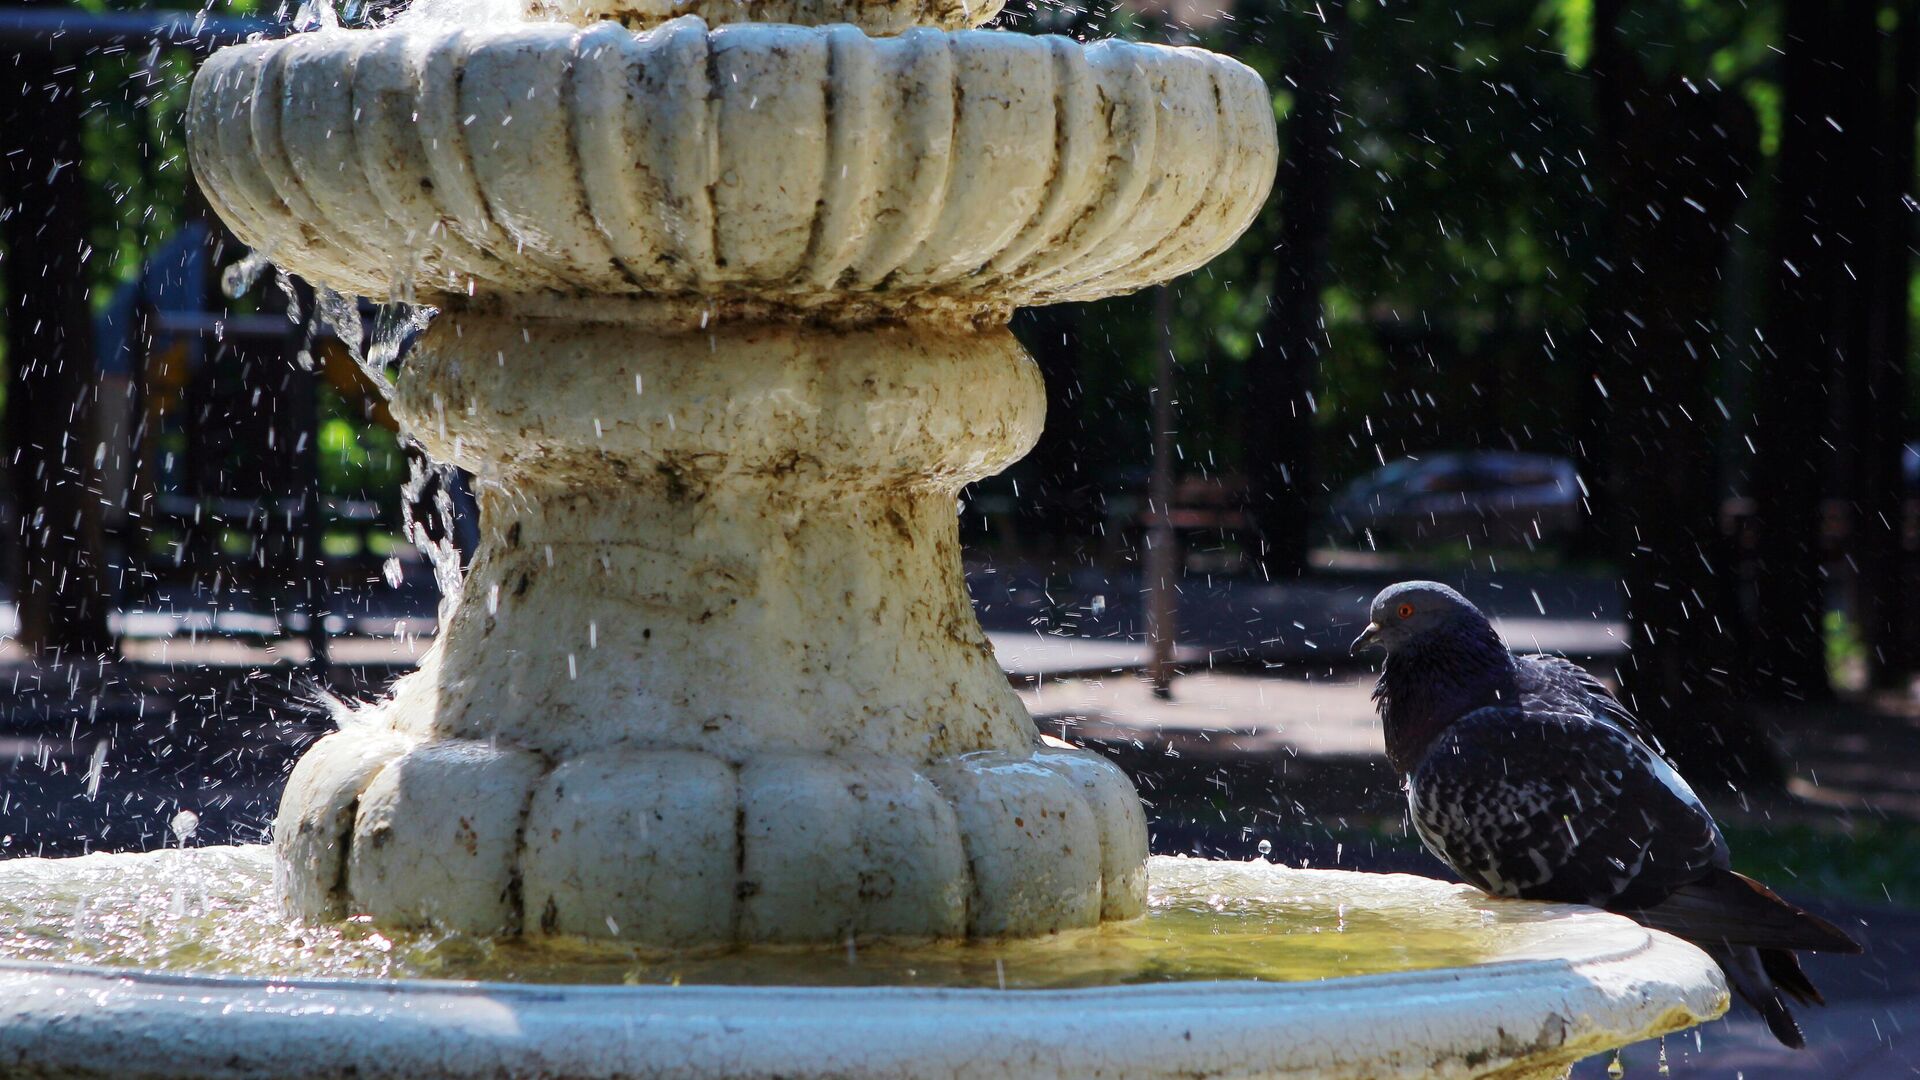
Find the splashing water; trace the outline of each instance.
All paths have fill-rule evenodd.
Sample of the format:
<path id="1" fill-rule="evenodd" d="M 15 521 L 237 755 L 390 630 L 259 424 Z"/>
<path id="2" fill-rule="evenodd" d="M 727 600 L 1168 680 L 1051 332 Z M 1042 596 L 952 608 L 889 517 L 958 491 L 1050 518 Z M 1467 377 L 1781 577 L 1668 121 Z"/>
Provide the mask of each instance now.
<path id="1" fill-rule="evenodd" d="M 322 328 L 341 340 L 351 358 L 383 395 L 393 386 L 406 345 L 438 315 L 437 308 L 398 301 L 377 306 L 370 331 L 361 317 L 358 299 L 322 286 L 315 287 L 313 311 L 304 311 L 299 290 L 290 274 L 274 265 L 264 252 L 250 251 L 222 271 L 222 291 L 235 300 L 252 289 L 267 270 L 272 269 L 274 280 L 284 297 L 287 317 L 292 324 L 308 326 L 306 338 L 310 344 Z M 296 360 L 303 370 L 317 370 L 318 364 L 310 346 L 297 351 Z"/>
<path id="2" fill-rule="evenodd" d="M 457 27 L 479 25 L 492 25 L 522 22 L 552 21 L 556 16 L 530 11 L 527 0 L 414 0 L 393 17 L 387 24 L 397 28 L 424 27 Z"/>
<path id="3" fill-rule="evenodd" d="M 90 800 L 97 799 L 103 775 L 109 746 L 107 740 L 100 740 L 94 747 L 85 777 L 85 787 L 86 797 Z"/>
<path id="4" fill-rule="evenodd" d="M 371 376 L 376 375 L 367 364 L 365 346 L 366 332 L 356 299 L 344 295 L 324 286 L 315 286 L 315 314 L 320 324 L 330 331 L 345 345 L 352 360 Z M 383 374 L 373 378 L 376 384 L 384 389 L 388 384 Z"/>
<path id="5" fill-rule="evenodd" d="M 399 370 L 403 350 L 411 339 L 426 328 L 437 314 L 437 309 L 408 303 L 392 303 L 379 306 L 375 313 L 373 330 L 367 345 L 363 368 L 382 389 L 392 384 Z"/>
<path id="6" fill-rule="evenodd" d="M 298 291 L 291 276 L 285 271 L 276 266 L 274 270 L 274 279 L 286 302 L 286 311 L 290 322 L 299 325 L 302 321 L 301 305 Z"/>
<path id="7" fill-rule="evenodd" d="M 375 310 L 371 330 L 361 316 L 358 300 L 324 287 L 315 289 L 317 319 L 344 344 L 352 360 L 383 394 L 394 385 L 403 350 L 409 341 L 429 324 L 438 311 L 434 308 L 398 302 L 379 305 Z"/>
<path id="8" fill-rule="evenodd" d="M 334 7 L 331 0 L 302 0 L 292 20 L 293 27 L 299 32 L 331 32 L 343 29 L 339 14 Z"/>
<path id="9" fill-rule="evenodd" d="M 228 299 L 237 299 L 252 289 L 264 272 L 272 265 L 265 253 L 249 250 L 239 259 L 224 269 L 221 276 L 221 291 Z"/>

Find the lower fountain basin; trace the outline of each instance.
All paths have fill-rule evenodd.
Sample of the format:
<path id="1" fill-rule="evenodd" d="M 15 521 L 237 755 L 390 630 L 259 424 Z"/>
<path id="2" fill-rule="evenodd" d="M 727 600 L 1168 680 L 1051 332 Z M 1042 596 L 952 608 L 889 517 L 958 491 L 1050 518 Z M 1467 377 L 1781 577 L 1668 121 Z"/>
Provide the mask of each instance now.
<path id="1" fill-rule="evenodd" d="M 850 942 L 842 948 L 650 953 L 595 939 L 514 945 L 444 934 L 391 932 L 361 921 L 321 928 L 283 921 L 272 897 L 268 848 L 207 849 L 0 863 L 0 1071 L 9 1076 L 224 1077 L 459 1077 L 1550 1076 L 1581 1057 L 1716 1017 L 1728 1002 L 1719 969 L 1695 947 L 1592 908 L 1493 901 L 1470 889 L 1421 878 L 1168 858 L 1153 858 L 1147 917 L 1034 940 L 957 943 Z"/>

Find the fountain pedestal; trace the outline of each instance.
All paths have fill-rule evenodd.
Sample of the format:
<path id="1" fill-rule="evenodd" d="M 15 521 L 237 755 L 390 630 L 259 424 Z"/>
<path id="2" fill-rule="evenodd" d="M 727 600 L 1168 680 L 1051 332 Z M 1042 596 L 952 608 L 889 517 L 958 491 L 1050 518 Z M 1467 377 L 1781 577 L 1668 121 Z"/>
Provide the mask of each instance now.
<path id="1" fill-rule="evenodd" d="M 482 933 L 612 934 L 658 944 L 1037 933 L 1141 913 L 1146 824 L 1128 780 L 1102 758 L 1078 751 L 1036 749 L 1033 725 L 993 658 L 962 582 L 954 499 L 961 485 L 1004 467 L 1032 445 L 1045 408 L 1038 374 L 1004 327 L 933 318 L 852 329 L 782 321 L 722 322 L 635 302 L 599 306 L 575 318 L 450 310 L 430 330 L 397 394 L 395 410 L 436 456 L 483 476 L 484 539 L 439 642 L 391 700 L 323 742 L 295 771 L 277 831 L 295 910 L 322 919 L 355 910 Z"/>
<path id="2" fill-rule="evenodd" d="M 311 751 L 292 776 L 276 827 L 283 893 L 293 914 L 321 920 L 355 913 L 476 933 L 606 935 L 658 945 L 1037 934 L 1139 915 L 1145 895 L 1146 825 L 1129 781 L 1096 755 L 1047 749 L 993 661 L 960 576 L 955 494 L 1028 450 L 1045 414 L 1039 377 L 1004 325 L 1014 306 L 1123 293 L 1195 268 L 1225 248 L 1259 209 L 1276 166 L 1272 103 L 1256 74 L 1204 51 L 940 28 L 989 19 L 995 9 L 920 0 L 569 3 L 542 10 L 563 20 L 320 33 L 221 51 L 196 78 L 188 119 L 195 172 L 225 221 L 280 266 L 345 293 L 412 296 L 442 309 L 396 388 L 395 413 L 437 458 L 470 468 L 482 489 L 483 545 L 422 668 Z"/>

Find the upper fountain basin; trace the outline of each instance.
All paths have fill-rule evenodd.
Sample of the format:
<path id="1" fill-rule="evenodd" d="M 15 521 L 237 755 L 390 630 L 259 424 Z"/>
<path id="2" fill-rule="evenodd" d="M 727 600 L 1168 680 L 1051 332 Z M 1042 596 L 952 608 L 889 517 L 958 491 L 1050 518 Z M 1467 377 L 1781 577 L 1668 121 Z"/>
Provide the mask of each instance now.
<path id="1" fill-rule="evenodd" d="M 618 24 L 527 23 L 474 30 L 431 26 L 309 34 L 221 50 L 197 74 L 187 121 L 193 166 L 214 207 L 241 238 L 285 269 L 345 293 L 435 301 L 458 296 L 629 295 L 859 316 L 946 312 L 971 317 L 1037 304 L 1121 294 L 1191 271 L 1223 251 L 1251 221 L 1270 189 L 1277 158 L 1272 107 L 1262 80 L 1243 64 L 1202 50 L 983 31 L 914 30 L 875 38 L 850 25 L 708 24 L 688 15 L 639 33 Z"/>
<path id="2" fill-rule="evenodd" d="M 655 26 L 683 15 L 697 15 L 712 24 L 747 22 L 786 23 L 814 26 L 848 23 L 872 34 L 895 33 L 918 26 L 956 29 L 984 24 L 999 14 L 1005 0 L 526 0 L 525 13 L 583 25 L 607 18 L 637 29 Z"/>

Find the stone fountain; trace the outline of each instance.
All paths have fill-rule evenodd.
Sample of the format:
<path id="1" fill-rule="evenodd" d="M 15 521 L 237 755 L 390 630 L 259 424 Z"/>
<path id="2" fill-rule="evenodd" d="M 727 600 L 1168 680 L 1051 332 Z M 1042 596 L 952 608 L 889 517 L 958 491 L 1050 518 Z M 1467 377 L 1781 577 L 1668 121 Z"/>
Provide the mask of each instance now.
<path id="1" fill-rule="evenodd" d="M 288 901 L 309 919 L 360 913 L 481 933 L 615 935 L 653 944 L 840 941 L 852 935 L 972 936 L 1040 933 L 1141 914 L 1147 837 L 1138 799 L 1119 770 L 1088 752 L 1043 749 L 975 621 L 961 575 L 954 499 L 963 484 L 1001 470 L 1030 448 L 1045 416 L 1041 380 L 1005 325 L 1013 306 L 1125 293 L 1200 266 L 1244 230 L 1266 196 L 1276 163 L 1272 110 L 1261 80 L 1242 65 L 1203 51 L 958 29 L 993 16 L 995 5 L 723 0 L 690 6 L 564 6 L 554 20 L 501 29 L 319 34 L 222 51 L 199 74 L 191 107 L 195 171 L 225 221 L 278 265 L 348 294 L 407 295 L 442 308 L 395 393 L 395 414 L 434 454 L 479 478 L 486 534 L 439 642 L 390 700 L 315 747 L 293 775 L 276 830 Z"/>
<path id="2" fill-rule="evenodd" d="M 221 974 L 111 971 L 26 961 L 0 965 L 0 1063 L 121 1075 L 1550 1075 L 1578 1056 L 1696 1022 L 1725 1008 L 1718 970 L 1694 948 L 1597 911 L 1495 902 L 1417 879 L 1149 859 L 1142 807 L 1125 775 L 1095 754 L 1043 745 L 975 622 L 961 574 L 955 494 L 1024 454 L 1044 419 L 1040 377 L 1005 326 L 1013 308 L 1122 294 L 1196 269 L 1238 237 L 1266 199 L 1277 160 L 1271 96 L 1250 69 L 1203 50 L 977 30 L 999 7 L 956 0 L 551 0 L 493 23 L 406 17 L 380 31 L 331 30 L 219 51 L 196 77 L 188 119 L 193 169 L 235 234 L 281 267 L 343 294 L 405 299 L 439 309 L 394 389 L 394 413 L 433 454 L 480 479 L 485 538 L 419 670 L 307 752 L 287 785 L 270 855 L 241 848 L 0 867 L 0 893 L 108 895 L 134 881 L 273 881 L 282 915 L 320 935 L 343 920 L 477 941 L 608 943 L 693 958 L 758 946 L 922 951 L 927 963 L 1018 939 L 1088 948 L 1151 923 L 1148 881 L 1199 906 L 1197 946 L 1234 912 L 1349 913 L 1444 927 L 1461 948 L 1405 971 L 1288 985 L 1192 975 L 1196 982 L 1036 991 L 728 986 L 533 989 L 496 983 L 301 981 L 298 970 Z M 75 1032 L 117 1049 L 76 1053 Z"/>

